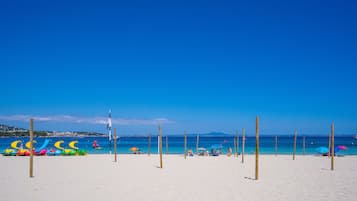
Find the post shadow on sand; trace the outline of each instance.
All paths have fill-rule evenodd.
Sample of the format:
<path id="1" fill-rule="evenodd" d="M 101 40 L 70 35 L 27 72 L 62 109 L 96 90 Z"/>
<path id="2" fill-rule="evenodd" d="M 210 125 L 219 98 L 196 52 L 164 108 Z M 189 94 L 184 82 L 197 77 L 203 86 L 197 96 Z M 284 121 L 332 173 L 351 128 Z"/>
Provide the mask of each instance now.
<path id="1" fill-rule="evenodd" d="M 244 177 L 244 179 L 250 180 L 257 181 L 255 178 L 249 177 Z"/>

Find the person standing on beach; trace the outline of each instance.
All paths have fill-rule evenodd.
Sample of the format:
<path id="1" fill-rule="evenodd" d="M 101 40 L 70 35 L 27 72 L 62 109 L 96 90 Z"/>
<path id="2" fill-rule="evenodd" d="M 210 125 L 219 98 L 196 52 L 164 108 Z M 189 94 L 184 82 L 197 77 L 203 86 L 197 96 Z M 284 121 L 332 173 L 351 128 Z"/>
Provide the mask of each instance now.
<path id="1" fill-rule="evenodd" d="M 93 147 L 95 150 L 98 146 L 97 141 L 95 139 L 93 143 Z"/>

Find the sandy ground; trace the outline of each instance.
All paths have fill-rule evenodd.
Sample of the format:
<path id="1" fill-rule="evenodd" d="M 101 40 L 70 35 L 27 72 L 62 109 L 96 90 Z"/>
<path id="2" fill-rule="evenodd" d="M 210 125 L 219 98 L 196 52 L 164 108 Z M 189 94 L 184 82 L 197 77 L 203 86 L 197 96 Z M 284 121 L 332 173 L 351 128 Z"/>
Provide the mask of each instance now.
<path id="1" fill-rule="evenodd" d="M 263 155 L 260 159 L 260 181 L 254 181 L 254 155 L 246 156 L 245 164 L 241 164 L 241 158 L 223 156 L 217 157 L 193 157 L 185 159 L 178 155 L 163 155 L 164 169 L 158 168 L 160 158 L 156 155 L 119 155 L 117 164 L 113 162 L 113 155 L 89 155 L 82 157 L 34 157 L 34 178 L 29 178 L 29 157 L 0 157 L 0 201 L 9 201 L 29 200 L 38 201 L 120 201 L 179 201 L 183 200 L 192 201 L 231 201 L 235 200 L 254 201 L 280 201 L 295 200 L 304 201 L 308 200 L 317 201 L 336 200 L 340 201 L 357 199 L 357 156 L 349 156 L 336 158 L 335 171 L 330 171 L 330 161 L 327 157 L 307 156 L 298 156 L 294 162 L 291 156 L 283 156 Z"/>

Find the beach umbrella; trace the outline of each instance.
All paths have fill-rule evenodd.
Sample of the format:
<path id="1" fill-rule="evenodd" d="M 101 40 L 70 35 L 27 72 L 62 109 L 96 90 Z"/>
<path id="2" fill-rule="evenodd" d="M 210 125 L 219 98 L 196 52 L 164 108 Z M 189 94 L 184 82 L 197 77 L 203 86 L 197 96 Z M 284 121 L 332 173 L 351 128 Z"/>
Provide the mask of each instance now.
<path id="1" fill-rule="evenodd" d="M 347 147 L 345 146 L 339 145 L 341 146 L 336 146 L 335 148 L 335 152 L 337 152 L 341 150 L 347 150 Z"/>
<path id="2" fill-rule="evenodd" d="M 345 146 L 339 145 L 341 146 L 337 146 L 338 149 L 343 150 L 347 150 L 347 147 Z"/>
<path id="3" fill-rule="evenodd" d="M 327 154 L 329 152 L 327 147 L 319 147 L 315 149 L 316 151 L 317 152 L 321 154 Z"/>
<path id="4" fill-rule="evenodd" d="M 131 152 L 135 152 L 139 151 L 139 148 L 137 147 L 131 147 L 130 150 Z"/>

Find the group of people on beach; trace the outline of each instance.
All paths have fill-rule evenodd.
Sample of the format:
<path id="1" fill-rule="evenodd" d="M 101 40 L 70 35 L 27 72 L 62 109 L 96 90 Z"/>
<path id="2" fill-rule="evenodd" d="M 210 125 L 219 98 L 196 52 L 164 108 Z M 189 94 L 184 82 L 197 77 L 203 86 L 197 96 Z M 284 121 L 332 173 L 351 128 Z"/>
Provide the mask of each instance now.
<path id="1" fill-rule="evenodd" d="M 197 153 L 197 155 L 202 156 L 206 156 L 211 155 L 216 156 L 222 154 L 222 151 L 217 150 L 213 150 L 213 152 L 211 149 L 211 154 L 208 153 L 208 151 L 204 152 L 202 153 L 204 154 L 200 154 L 200 152 Z M 227 156 L 229 156 L 229 157 L 233 155 L 233 152 L 231 147 L 228 147 L 227 150 Z M 192 149 L 188 149 L 187 154 L 187 155 L 192 157 L 193 155 L 194 157 L 194 153 Z"/>
<path id="2" fill-rule="evenodd" d="M 93 149 L 99 149 L 100 147 L 97 141 L 98 140 L 94 140 L 92 145 Z M 228 147 L 227 150 L 227 156 L 230 156 L 228 157 L 232 156 L 233 152 L 231 147 Z M 194 156 L 194 153 L 192 149 L 190 149 L 187 151 L 187 155 L 190 156 Z M 140 154 L 142 153 L 140 149 L 139 150 L 138 148 L 139 152 L 133 152 L 136 154 Z M 202 156 L 208 156 L 208 151 L 207 154 L 202 154 Z M 218 153 L 217 154 L 217 155 L 222 154 L 222 152 Z M 214 155 L 216 154 L 211 154 Z M 200 155 L 199 153 L 198 155 Z"/>

